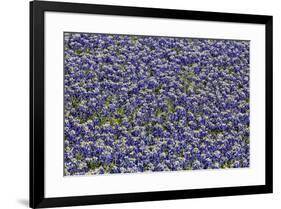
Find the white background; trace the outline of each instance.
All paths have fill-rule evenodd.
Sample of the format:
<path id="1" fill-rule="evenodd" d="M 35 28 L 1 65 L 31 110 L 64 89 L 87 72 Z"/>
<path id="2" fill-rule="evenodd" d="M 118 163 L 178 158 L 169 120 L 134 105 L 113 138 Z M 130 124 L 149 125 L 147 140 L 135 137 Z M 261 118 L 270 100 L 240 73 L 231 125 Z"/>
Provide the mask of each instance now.
<path id="1" fill-rule="evenodd" d="M 20 0 L 15 1 L 5 1 L 1 2 L 0 10 L 1 20 L 1 31 L 0 35 L 1 45 L 0 55 L 1 59 L 0 93 L 1 91 L 0 114 L 1 146 L 0 157 L 1 161 L 0 184 L 0 208 L 26 208 L 28 200 L 28 127 L 29 104 L 28 103 L 29 89 L 28 85 L 29 77 L 28 60 L 29 62 L 28 48 L 29 44 L 28 29 L 29 24 L 28 13 L 28 1 Z M 281 173 L 280 151 L 281 145 L 281 129 L 280 131 L 281 120 L 280 116 L 281 96 L 280 92 L 281 84 L 280 80 L 281 76 L 280 68 L 281 64 L 280 58 L 281 54 L 281 8 L 277 0 L 258 1 L 258 0 L 251 1 L 239 0 L 234 1 L 214 0 L 211 1 L 207 0 L 186 1 L 180 0 L 144 0 L 140 1 L 134 0 L 120 0 L 117 2 L 113 0 L 89 0 L 84 2 L 139 6 L 197 10 L 227 12 L 269 14 L 274 16 L 274 128 L 274 194 L 211 198 L 169 201 L 138 203 L 132 203 L 98 206 L 80 207 L 83 208 L 98 208 L 102 209 L 119 208 L 195 208 L 235 208 L 278 208 L 277 205 L 281 203 L 281 183 L 280 179 Z"/>
<path id="2" fill-rule="evenodd" d="M 45 115 L 45 193 L 46 197 L 54 197 L 101 194 L 139 192 L 188 189 L 221 187 L 255 185 L 265 185 L 264 146 L 265 129 L 264 118 L 265 100 L 264 91 L 265 81 L 264 77 L 265 55 L 265 26 L 261 24 L 248 24 L 217 22 L 185 20 L 176 20 L 156 18 L 127 17 L 47 12 L 45 17 Z M 150 35 L 159 35 L 183 37 L 191 37 L 250 40 L 250 94 L 251 102 L 250 107 L 251 113 L 250 127 L 251 131 L 250 168 L 236 169 L 202 170 L 187 172 L 162 172 L 113 175 L 63 177 L 62 167 L 63 163 L 63 61 L 63 31 L 81 31 L 106 33 Z"/>

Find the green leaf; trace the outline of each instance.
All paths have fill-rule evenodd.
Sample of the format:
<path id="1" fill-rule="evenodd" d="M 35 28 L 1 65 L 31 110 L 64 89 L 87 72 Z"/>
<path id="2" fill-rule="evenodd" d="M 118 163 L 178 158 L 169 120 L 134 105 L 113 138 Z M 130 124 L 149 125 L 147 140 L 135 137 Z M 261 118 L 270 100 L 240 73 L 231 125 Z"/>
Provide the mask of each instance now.
<path id="1" fill-rule="evenodd" d="M 207 132 L 209 133 L 209 134 L 214 136 L 218 136 L 219 134 L 223 134 L 223 131 L 219 130 L 211 130 Z"/>
<path id="2" fill-rule="evenodd" d="M 114 98 L 115 97 L 111 95 L 107 97 L 105 104 L 106 107 L 110 107 L 109 106 L 112 102 Z"/>
<path id="3" fill-rule="evenodd" d="M 168 112 L 171 113 L 175 112 L 175 108 L 173 102 L 172 103 L 171 99 L 169 99 L 167 100 Z"/>
<path id="4" fill-rule="evenodd" d="M 94 162 L 90 162 L 87 164 L 90 170 L 94 170 L 100 167 L 102 165 L 99 163 Z"/>
<path id="5" fill-rule="evenodd" d="M 116 112 L 118 113 L 116 114 L 120 114 L 118 115 L 123 116 L 125 112 L 123 108 L 122 107 L 118 107 L 120 108 L 117 108 Z"/>
<path id="6" fill-rule="evenodd" d="M 76 159 L 76 160 L 80 161 L 81 159 L 82 161 L 83 157 L 79 152 L 78 155 L 77 153 L 75 157 Z"/>
<path id="7" fill-rule="evenodd" d="M 71 100 L 71 104 L 73 108 L 77 108 L 79 106 L 80 102 L 80 100 L 78 98 L 74 97 L 72 97 Z"/>

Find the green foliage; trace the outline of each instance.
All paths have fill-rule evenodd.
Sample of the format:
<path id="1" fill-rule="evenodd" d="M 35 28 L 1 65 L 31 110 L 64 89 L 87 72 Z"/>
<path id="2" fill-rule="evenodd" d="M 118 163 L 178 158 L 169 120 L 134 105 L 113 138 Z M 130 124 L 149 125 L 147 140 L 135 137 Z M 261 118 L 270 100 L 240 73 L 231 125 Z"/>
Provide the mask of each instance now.
<path id="1" fill-rule="evenodd" d="M 158 88 L 155 89 L 155 94 L 158 95 L 160 94 L 160 90 L 162 89 L 162 85 L 161 83 L 158 87 Z"/>
<path id="2" fill-rule="evenodd" d="M 118 65 L 121 69 L 122 70 L 126 70 L 127 68 L 127 64 L 118 64 Z"/>
<path id="3" fill-rule="evenodd" d="M 250 142 L 250 140 L 249 136 L 245 136 L 241 139 L 247 144 L 251 143 Z"/>
<path id="4" fill-rule="evenodd" d="M 101 165 L 101 163 L 92 162 L 88 162 L 90 163 L 87 163 L 88 167 L 90 170 L 94 170 L 100 167 Z"/>
<path id="5" fill-rule="evenodd" d="M 138 40 L 138 37 L 136 36 L 131 36 L 131 42 L 132 40 L 133 44 L 136 44 Z"/>
<path id="6" fill-rule="evenodd" d="M 110 117 L 111 116 L 107 117 L 103 117 L 100 121 L 99 125 L 102 126 L 106 124 L 107 123 L 108 123 L 112 126 L 119 125 L 122 123 L 122 119 L 120 118 Z"/>
<path id="7" fill-rule="evenodd" d="M 154 73 L 152 69 L 149 69 L 149 76 L 152 77 L 153 77 Z"/>
<path id="8" fill-rule="evenodd" d="M 171 49 L 176 52 L 177 56 L 179 54 L 181 50 L 179 50 L 181 49 L 176 47 Z"/>
<path id="9" fill-rule="evenodd" d="M 84 71 L 85 75 L 88 75 L 92 72 L 90 71 L 92 70 L 88 69 Z"/>
<path id="10" fill-rule="evenodd" d="M 114 96 L 110 95 L 111 96 L 108 96 L 105 102 L 105 106 L 108 108 L 110 104 L 111 104 L 114 99 Z"/>
<path id="11" fill-rule="evenodd" d="M 158 108 L 155 113 L 156 117 L 160 117 L 162 112 L 160 109 L 161 108 Z"/>
<path id="12" fill-rule="evenodd" d="M 79 161 L 83 159 L 83 157 L 79 152 L 77 155 L 76 153 L 75 159 Z"/>
<path id="13" fill-rule="evenodd" d="M 72 97 L 71 100 L 71 104 L 73 108 L 77 108 L 79 106 L 80 102 L 80 100 L 78 98 L 74 97 Z"/>
<path id="14" fill-rule="evenodd" d="M 75 50 L 74 53 L 79 56 L 81 56 L 83 53 L 83 51 L 81 50 Z"/>
<path id="15" fill-rule="evenodd" d="M 111 164 L 105 164 L 101 166 L 105 169 L 106 174 L 107 173 L 111 173 L 109 172 L 114 168 L 115 164 L 113 163 L 109 163 Z"/>
<path id="16" fill-rule="evenodd" d="M 225 162 L 221 167 L 222 168 L 231 168 L 233 163 L 234 163 L 234 160 L 229 160 Z"/>
<path id="17" fill-rule="evenodd" d="M 85 52 L 88 54 L 92 53 L 91 52 L 91 49 L 89 48 L 87 48 Z"/>
<path id="18" fill-rule="evenodd" d="M 122 118 L 123 117 L 125 112 L 123 108 L 121 107 L 119 107 L 119 109 L 118 107 L 116 111 L 118 115 L 119 114 Z"/>
<path id="19" fill-rule="evenodd" d="M 100 121 L 99 125 L 101 126 L 105 125 L 108 121 L 107 117 L 103 117 L 105 118 L 101 118 Z"/>
<path id="20" fill-rule="evenodd" d="M 170 98 L 169 100 L 168 98 L 167 103 L 168 109 L 168 113 L 172 113 L 175 112 L 175 108 L 173 103 Z"/>
<path id="21" fill-rule="evenodd" d="M 140 110 L 138 109 L 140 108 L 136 107 L 133 112 L 129 117 L 129 122 L 132 123 L 135 121 L 137 112 Z"/>
<path id="22" fill-rule="evenodd" d="M 223 131 L 219 130 L 211 130 L 207 132 L 209 133 L 209 134 L 214 136 L 218 136 L 219 134 L 223 134 Z"/>
<path id="23" fill-rule="evenodd" d="M 232 68 L 228 68 L 228 74 L 233 74 L 234 72 Z"/>
<path id="24" fill-rule="evenodd" d="M 122 123 L 122 119 L 120 118 L 118 118 L 110 117 L 108 120 L 111 126 L 120 125 Z"/>
<path id="25" fill-rule="evenodd" d="M 194 72 L 186 70 L 185 68 L 181 68 L 181 72 L 180 73 L 182 81 L 183 81 L 184 91 L 185 94 L 191 89 L 195 88 L 195 85 L 193 81 L 192 80 L 192 79 L 197 77 L 197 76 Z M 192 65 L 193 64 L 189 65 L 192 66 Z"/>

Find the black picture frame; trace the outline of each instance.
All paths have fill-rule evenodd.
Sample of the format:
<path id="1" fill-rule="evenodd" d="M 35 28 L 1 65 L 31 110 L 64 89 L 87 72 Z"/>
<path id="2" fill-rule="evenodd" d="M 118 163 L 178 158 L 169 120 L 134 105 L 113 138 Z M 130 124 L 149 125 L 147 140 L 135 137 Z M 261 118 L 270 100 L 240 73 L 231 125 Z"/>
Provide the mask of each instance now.
<path id="1" fill-rule="evenodd" d="M 268 193 L 273 193 L 273 32 L 273 16 L 240 14 L 209 12 L 179 10 L 148 8 L 117 6 L 71 3 L 36 1 L 30 2 L 30 208 L 36 208 L 84 205 L 114 203 L 149 201 L 208 197 L 242 195 Z M 242 23 L 265 24 L 265 32 L 266 54 L 265 59 L 266 79 L 266 122 L 265 133 L 266 147 L 265 145 L 266 160 L 265 185 L 248 186 L 217 188 L 182 190 L 118 194 L 67 197 L 45 198 L 44 187 L 44 120 L 45 116 L 44 109 L 44 47 L 44 11 L 96 14 L 130 16 L 149 17 L 196 20 L 232 22 Z"/>

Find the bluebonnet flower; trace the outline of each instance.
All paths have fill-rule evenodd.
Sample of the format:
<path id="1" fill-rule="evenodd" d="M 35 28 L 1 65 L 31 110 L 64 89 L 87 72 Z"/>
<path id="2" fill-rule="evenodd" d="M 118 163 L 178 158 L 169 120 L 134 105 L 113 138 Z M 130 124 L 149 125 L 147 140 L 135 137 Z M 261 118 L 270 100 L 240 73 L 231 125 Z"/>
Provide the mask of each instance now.
<path id="1" fill-rule="evenodd" d="M 250 167 L 250 142 L 249 135 L 250 118 L 249 67 L 249 41 L 164 37 L 77 33 L 64 33 L 64 52 L 65 56 L 64 69 L 64 175 L 90 175 L 116 173 L 128 173 L 152 171 L 171 171 L 205 169 L 234 168 Z"/>

